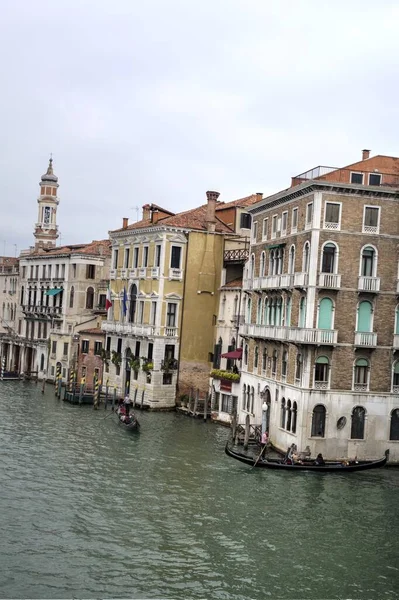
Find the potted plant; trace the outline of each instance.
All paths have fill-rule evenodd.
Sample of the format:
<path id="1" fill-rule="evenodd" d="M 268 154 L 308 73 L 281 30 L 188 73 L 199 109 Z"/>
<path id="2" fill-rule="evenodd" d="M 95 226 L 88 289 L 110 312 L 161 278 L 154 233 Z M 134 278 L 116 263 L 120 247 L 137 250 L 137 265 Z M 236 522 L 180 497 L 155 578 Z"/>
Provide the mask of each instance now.
<path id="1" fill-rule="evenodd" d="M 142 368 L 144 372 L 148 373 L 153 370 L 154 366 L 152 360 L 145 357 L 142 357 Z"/>
<path id="2" fill-rule="evenodd" d="M 115 351 L 112 351 L 112 355 L 111 362 L 115 365 L 116 371 L 116 375 L 119 375 L 120 373 L 120 368 L 122 360 L 122 358 L 121 354 Z"/>
<path id="3" fill-rule="evenodd" d="M 139 371 L 140 367 L 140 359 L 137 357 L 131 357 L 129 360 L 129 365 L 131 369 L 132 370 L 136 372 Z"/>

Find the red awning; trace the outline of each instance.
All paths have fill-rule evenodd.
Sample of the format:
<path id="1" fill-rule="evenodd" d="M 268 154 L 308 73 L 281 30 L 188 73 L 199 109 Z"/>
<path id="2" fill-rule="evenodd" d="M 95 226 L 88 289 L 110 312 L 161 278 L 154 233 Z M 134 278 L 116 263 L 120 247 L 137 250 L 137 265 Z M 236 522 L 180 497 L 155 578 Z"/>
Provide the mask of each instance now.
<path id="1" fill-rule="evenodd" d="M 222 358 L 233 359 L 237 359 L 241 360 L 242 356 L 242 348 L 238 348 L 238 349 L 225 353 L 221 355 Z"/>

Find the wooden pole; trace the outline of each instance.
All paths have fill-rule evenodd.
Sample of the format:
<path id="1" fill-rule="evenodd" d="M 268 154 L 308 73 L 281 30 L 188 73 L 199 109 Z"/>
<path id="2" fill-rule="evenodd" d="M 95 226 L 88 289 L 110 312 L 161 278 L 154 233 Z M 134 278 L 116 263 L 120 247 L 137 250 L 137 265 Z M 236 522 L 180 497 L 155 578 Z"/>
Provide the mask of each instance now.
<path id="1" fill-rule="evenodd" d="M 42 393 L 43 395 L 45 391 L 46 379 L 46 375 L 44 375 L 42 385 Z"/>
<path id="2" fill-rule="evenodd" d="M 250 426 L 250 415 L 248 414 L 246 416 L 245 423 L 245 427 L 244 446 L 245 451 L 248 447 L 249 440 Z"/>
<path id="3" fill-rule="evenodd" d="M 231 425 L 232 429 L 232 438 L 234 444 L 235 442 L 237 427 L 237 415 L 235 412 L 232 417 L 232 421 Z"/>
<path id="4" fill-rule="evenodd" d="M 197 391 L 196 391 L 194 404 L 193 415 L 195 418 L 197 411 L 199 396 L 199 390 L 197 387 Z"/>
<path id="5" fill-rule="evenodd" d="M 79 404 L 82 404 L 83 395 L 84 391 L 85 383 L 85 377 L 82 377 L 81 380 L 79 396 Z"/>
<path id="6" fill-rule="evenodd" d="M 208 401 L 208 393 L 205 394 L 204 403 L 204 421 L 208 420 L 207 419 L 207 415 Z"/>
<path id="7" fill-rule="evenodd" d="M 105 399 L 105 403 L 104 408 L 106 411 L 107 407 L 108 400 L 109 384 L 109 380 L 107 377 L 106 384 Z"/>
<path id="8" fill-rule="evenodd" d="M 143 389 L 142 393 L 141 404 L 141 408 L 143 408 L 144 399 L 145 393 L 145 389 Z"/>
<path id="9" fill-rule="evenodd" d="M 62 376 L 60 371 L 59 375 L 58 386 L 58 398 L 61 399 L 62 383 Z"/>
<path id="10" fill-rule="evenodd" d="M 111 408 L 113 412 L 115 410 L 116 398 L 116 386 L 114 386 L 113 395 L 112 403 L 112 407 Z"/>

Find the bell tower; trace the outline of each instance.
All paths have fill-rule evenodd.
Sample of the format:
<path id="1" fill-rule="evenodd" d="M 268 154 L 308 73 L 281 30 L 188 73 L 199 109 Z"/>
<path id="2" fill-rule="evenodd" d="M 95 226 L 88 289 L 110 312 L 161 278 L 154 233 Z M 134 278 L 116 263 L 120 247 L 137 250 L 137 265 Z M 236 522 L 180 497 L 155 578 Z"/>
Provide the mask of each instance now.
<path id="1" fill-rule="evenodd" d="M 34 232 L 35 242 L 35 249 L 42 247 L 50 248 L 55 247 L 58 236 L 58 227 L 56 223 L 56 216 L 59 200 L 57 196 L 58 182 L 58 177 L 53 174 L 52 158 L 50 158 L 47 172 L 41 177 L 40 188 L 40 195 L 38 199 L 38 217 Z"/>

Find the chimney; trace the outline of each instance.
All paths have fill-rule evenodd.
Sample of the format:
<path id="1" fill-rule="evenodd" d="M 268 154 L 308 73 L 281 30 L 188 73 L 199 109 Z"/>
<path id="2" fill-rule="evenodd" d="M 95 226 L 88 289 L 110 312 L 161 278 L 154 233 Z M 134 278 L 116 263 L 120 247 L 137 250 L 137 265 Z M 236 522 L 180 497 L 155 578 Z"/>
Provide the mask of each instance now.
<path id="1" fill-rule="evenodd" d="M 368 149 L 363 149 L 362 152 L 362 160 L 365 160 L 369 158 L 370 156 L 370 150 Z"/>
<path id="2" fill-rule="evenodd" d="M 128 225 L 128 218 L 124 217 L 126 218 L 123 218 L 123 229 L 127 229 Z"/>
<path id="3" fill-rule="evenodd" d="M 142 206 L 142 219 L 145 220 L 150 220 L 150 205 L 148 204 L 146 204 Z"/>
<path id="4" fill-rule="evenodd" d="M 216 221 L 215 216 L 216 203 L 220 194 L 214 191 L 207 191 L 206 193 L 208 202 L 207 207 L 206 221 L 207 223 L 207 229 L 210 233 L 215 231 L 215 225 Z"/>
<path id="5" fill-rule="evenodd" d="M 256 195 L 257 197 L 257 201 L 261 201 L 263 198 L 263 193 L 261 192 L 257 192 Z"/>
<path id="6" fill-rule="evenodd" d="M 158 209 L 154 208 L 153 207 L 152 214 L 152 222 L 153 224 L 157 224 L 159 216 L 159 212 Z"/>

